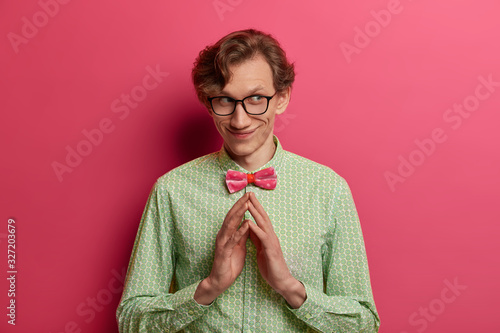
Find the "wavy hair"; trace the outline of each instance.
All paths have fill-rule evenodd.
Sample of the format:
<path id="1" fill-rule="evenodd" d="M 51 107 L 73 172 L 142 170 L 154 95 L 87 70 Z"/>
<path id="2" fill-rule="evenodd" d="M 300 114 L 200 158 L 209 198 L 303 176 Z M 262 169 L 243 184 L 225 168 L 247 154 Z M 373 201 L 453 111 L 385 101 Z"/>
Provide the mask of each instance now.
<path id="1" fill-rule="evenodd" d="M 270 35 L 254 29 L 236 31 L 227 35 L 214 44 L 208 46 L 203 50 L 199 54 L 195 61 L 192 71 L 192 79 L 198 99 L 209 108 L 208 97 L 219 93 L 231 79 L 231 74 L 230 67 L 239 64 L 256 56 L 261 54 L 266 60 L 272 69 L 274 87 L 277 92 L 281 92 L 290 87 L 294 81 L 295 77 L 294 65 L 288 61 L 285 51 L 281 47 L 278 41 Z"/>

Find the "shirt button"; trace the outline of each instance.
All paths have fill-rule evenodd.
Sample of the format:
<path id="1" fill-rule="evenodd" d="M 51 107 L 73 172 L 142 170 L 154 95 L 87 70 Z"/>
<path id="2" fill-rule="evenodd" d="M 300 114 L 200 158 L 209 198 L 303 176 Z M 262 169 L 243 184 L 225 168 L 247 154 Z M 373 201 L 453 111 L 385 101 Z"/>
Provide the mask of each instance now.
<path id="1" fill-rule="evenodd" d="M 188 313 L 190 315 L 194 315 L 194 311 L 193 310 L 189 310 Z"/>
<path id="2" fill-rule="evenodd" d="M 311 319 L 312 317 L 312 315 L 308 313 L 308 314 L 305 315 L 306 320 L 307 319 Z"/>

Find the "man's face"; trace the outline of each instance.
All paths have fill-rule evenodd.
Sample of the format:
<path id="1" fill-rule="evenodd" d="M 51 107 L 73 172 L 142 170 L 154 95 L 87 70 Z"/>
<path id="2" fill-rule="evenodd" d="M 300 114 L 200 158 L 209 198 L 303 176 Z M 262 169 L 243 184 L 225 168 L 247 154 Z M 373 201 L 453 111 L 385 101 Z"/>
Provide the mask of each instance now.
<path id="1" fill-rule="evenodd" d="M 288 105 L 290 92 L 288 88 L 286 92 L 276 95 L 270 100 L 267 112 L 261 115 L 250 115 L 246 113 L 241 103 L 237 103 L 235 112 L 228 116 L 219 116 L 210 111 L 216 126 L 224 141 L 224 145 L 229 154 L 236 162 L 242 166 L 262 160 L 262 165 L 266 163 L 265 159 L 269 156 L 268 161 L 273 155 L 275 146 L 273 140 L 273 128 L 276 114 L 282 114 Z M 238 65 L 230 67 L 232 78 L 218 95 L 227 96 L 239 100 L 251 95 L 258 95 L 271 96 L 275 94 L 271 67 L 263 57 L 259 55 Z"/>

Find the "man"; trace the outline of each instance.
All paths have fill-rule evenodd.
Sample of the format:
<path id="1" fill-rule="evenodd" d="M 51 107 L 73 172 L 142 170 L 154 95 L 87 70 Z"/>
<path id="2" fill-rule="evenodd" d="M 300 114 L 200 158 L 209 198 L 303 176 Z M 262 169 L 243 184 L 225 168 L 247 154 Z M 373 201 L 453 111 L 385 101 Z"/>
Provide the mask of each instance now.
<path id="1" fill-rule="evenodd" d="M 295 72 L 277 41 L 269 35 L 253 30 L 233 32 L 200 53 L 193 69 L 193 80 L 199 100 L 206 105 L 224 142 L 220 151 L 201 157 L 176 168 L 158 179 L 150 195 L 137 235 L 127 275 L 125 290 L 117 312 L 120 332 L 304 332 L 309 331 L 332 332 L 377 332 L 380 322 L 372 296 L 365 250 L 358 218 L 349 188 L 344 180 L 329 168 L 284 150 L 273 132 L 275 116 L 284 112 L 289 102 Z M 169 288 L 174 277 L 176 293 L 170 293 Z"/>

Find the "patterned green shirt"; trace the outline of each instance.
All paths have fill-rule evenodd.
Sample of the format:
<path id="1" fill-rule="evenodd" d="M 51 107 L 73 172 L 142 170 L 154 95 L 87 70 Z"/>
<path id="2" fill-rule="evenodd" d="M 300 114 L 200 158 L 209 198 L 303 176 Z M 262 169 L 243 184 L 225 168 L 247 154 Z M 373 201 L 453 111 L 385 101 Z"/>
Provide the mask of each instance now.
<path id="1" fill-rule="evenodd" d="M 227 169 L 248 172 L 234 162 L 223 148 L 219 151 L 196 159 L 172 170 L 158 179 L 152 190 L 139 227 L 128 270 L 124 292 L 117 313 L 120 332 L 316 332 L 377 332 L 380 322 L 373 299 L 363 238 L 358 217 L 350 191 L 344 179 L 328 168 L 282 149 L 280 142 L 274 137 L 277 148 L 273 158 L 258 170 L 273 166 L 278 176 L 276 190 L 265 190 L 251 184 L 244 190 L 229 195 L 225 182 Z M 248 239 L 246 261 L 242 272 L 232 285 L 208 306 L 199 305 L 193 297 L 198 284 L 209 275 L 213 260 L 216 236 L 228 211 L 246 191 L 253 191 L 269 216 L 280 242 L 285 260 L 292 275 L 306 286 L 307 299 L 299 309 L 291 309 L 284 299 L 264 281 L 258 270 L 254 244 Z M 174 275 L 176 293 L 168 293 Z M 245 218 L 253 219 L 248 211 Z"/>

